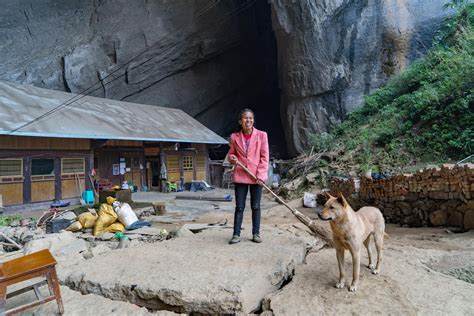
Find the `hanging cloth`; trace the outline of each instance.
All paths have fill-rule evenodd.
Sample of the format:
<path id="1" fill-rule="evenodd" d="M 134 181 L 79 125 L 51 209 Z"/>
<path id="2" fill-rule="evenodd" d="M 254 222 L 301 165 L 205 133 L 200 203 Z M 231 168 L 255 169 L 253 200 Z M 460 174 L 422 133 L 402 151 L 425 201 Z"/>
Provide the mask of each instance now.
<path id="1" fill-rule="evenodd" d="M 167 180 L 167 171 L 166 166 L 164 162 L 162 162 L 160 170 L 160 179 L 165 180 Z"/>

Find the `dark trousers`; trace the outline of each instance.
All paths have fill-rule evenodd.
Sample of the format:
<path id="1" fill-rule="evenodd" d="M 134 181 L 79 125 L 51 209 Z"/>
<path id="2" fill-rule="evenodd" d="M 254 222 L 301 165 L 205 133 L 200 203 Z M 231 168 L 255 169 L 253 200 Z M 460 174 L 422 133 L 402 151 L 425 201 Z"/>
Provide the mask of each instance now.
<path id="1" fill-rule="evenodd" d="M 248 189 L 250 188 L 251 205 L 252 213 L 252 235 L 259 234 L 260 228 L 260 218 L 261 216 L 260 203 L 262 191 L 262 186 L 255 184 L 248 184 L 234 183 L 235 191 L 236 206 L 235 210 L 234 219 L 234 228 L 233 235 L 240 236 L 246 201 Z"/>

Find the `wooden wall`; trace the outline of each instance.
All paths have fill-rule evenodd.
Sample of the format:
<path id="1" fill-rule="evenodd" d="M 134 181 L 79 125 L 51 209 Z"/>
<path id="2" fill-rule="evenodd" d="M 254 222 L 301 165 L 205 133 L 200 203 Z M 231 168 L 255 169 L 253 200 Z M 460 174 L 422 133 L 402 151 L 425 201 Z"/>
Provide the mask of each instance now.
<path id="1" fill-rule="evenodd" d="M 180 156 L 177 154 L 168 154 L 166 159 L 168 179 L 167 180 L 171 182 L 175 182 L 180 180 L 180 174 L 181 176 L 180 169 Z"/>
<path id="2" fill-rule="evenodd" d="M 196 173 L 196 180 L 206 180 L 207 178 L 206 162 L 208 158 L 207 155 L 197 155 L 196 158 L 196 167 L 195 165 Z"/>
<path id="3" fill-rule="evenodd" d="M 105 149 L 96 150 L 95 154 L 98 159 L 98 171 L 96 179 L 108 179 L 112 185 L 118 185 L 120 186 L 123 181 L 132 181 L 136 186 L 140 187 L 146 183 L 141 180 L 145 178 L 145 164 L 143 151 L 135 149 L 125 148 L 103 148 Z M 123 174 L 113 175 L 113 165 L 120 165 L 121 159 L 125 159 L 122 162 L 126 162 L 126 167 L 131 169 Z M 138 165 L 134 166 L 130 164 L 130 159 L 138 159 Z M 142 170 L 140 167 L 141 164 Z"/>
<path id="4" fill-rule="evenodd" d="M 81 172 L 90 172 L 90 168 L 87 163 L 90 159 L 92 162 L 92 153 L 90 150 L 90 140 L 86 139 L 68 139 L 36 137 L 0 136 L 0 158 L 17 159 L 22 160 L 22 172 L 18 176 L 12 177 L 0 176 L 0 194 L 2 194 L 6 205 L 11 205 L 34 202 L 50 201 L 56 199 L 78 197 L 79 195 L 72 180 L 72 183 L 62 182 L 62 178 L 67 175 L 62 175 L 62 158 L 80 158 L 84 159 L 84 170 Z M 54 159 L 54 173 L 47 175 L 32 175 L 31 165 L 34 158 Z M 82 191 L 86 184 L 82 178 Z"/>
<path id="5" fill-rule="evenodd" d="M 105 145 L 105 146 L 118 147 L 143 147 L 143 141 L 124 140 L 108 140 Z"/>
<path id="6" fill-rule="evenodd" d="M 190 181 L 194 180 L 194 173 L 191 169 L 191 171 L 183 171 L 183 175 L 185 183 L 186 182 L 192 182 Z"/>
<path id="7" fill-rule="evenodd" d="M 125 180 L 131 180 L 136 185 L 141 186 L 147 183 L 144 178 L 152 176 L 147 171 L 145 157 L 157 157 L 166 163 L 168 172 L 168 181 L 177 182 L 182 177 L 187 181 L 207 179 L 207 146 L 203 144 L 193 144 L 181 149 L 175 150 L 175 143 L 149 143 L 148 147 L 144 147 L 144 142 L 138 141 L 130 141 L 110 140 L 95 150 L 94 155 L 91 149 L 91 141 L 87 139 L 77 139 L 34 137 L 4 136 L 0 137 L 0 157 L 11 158 L 19 158 L 24 160 L 23 177 L 20 179 L 13 179 L 4 181 L 0 179 L 0 192 L 3 196 L 4 205 L 10 205 L 33 202 L 48 201 L 58 198 L 68 199 L 78 197 L 80 193 L 76 179 L 68 175 L 61 175 L 61 158 L 66 157 L 86 158 L 85 170 L 88 174 L 92 166 L 93 155 L 98 156 L 98 178 L 109 179 L 112 184 L 119 185 Z M 32 157 L 55 158 L 55 168 L 54 175 L 48 176 L 31 176 L 30 166 Z M 122 175 L 112 175 L 112 165 L 120 163 L 120 157 L 139 157 L 139 166 L 135 163 L 131 170 Z M 183 170 L 183 156 L 191 156 L 193 160 L 193 170 Z M 88 181 L 82 173 L 80 179 L 81 191 L 85 190 L 85 185 Z"/>
<path id="8" fill-rule="evenodd" d="M 32 202 L 36 202 L 52 200 L 55 198 L 55 183 L 54 179 L 50 180 L 32 180 L 31 185 L 31 200 Z"/>
<path id="9" fill-rule="evenodd" d="M 78 179 L 76 179 L 75 175 L 70 174 L 72 175 L 62 175 L 61 178 L 61 186 L 62 198 L 66 199 L 67 198 L 73 198 L 80 197 L 85 187 L 85 181 L 84 174 L 78 175 L 77 174 Z"/>
<path id="10" fill-rule="evenodd" d="M 127 172 L 123 175 L 124 177 L 124 181 L 131 181 L 133 182 L 135 186 L 141 186 L 141 173 L 139 172 Z"/>
<path id="11" fill-rule="evenodd" d="M 0 149 L 17 150 L 25 149 L 26 150 L 90 150 L 90 140 L 88 139 L 53 138 L 39 137 L 17 136 L 12 136 L 0 135 Z"/>
<path id="12" fill-rule="evenodd" d="M 96 151 L 95 154 L 98 158 L 97 178 L 104 179 L 108 179 L 112 185 L 120 185 L 120 176 L 113 176 L 113 164 L 119 164 L 119 151 L 100 151 Z"/>
<path id="13" fill-rule="evenodd" d="M 160 154 L 160 148 L 158 147 L 150 147 L 148 148 L 146 147 L 145 146 L 144 151 L 145 156 L 159 156 Z"/>
<path id="14" fill-rule="evenodd" d="M 193 180 L 207 180 L 207 160 L 208 158 L 207 153 L 196 153 L 187 151 L 179 152 L 174 151 L 172 152 L 166 152 L 166 161 L 168 176 L 168 181 L 173 182 L 180 181 L 181 176 L 183 176 L 185 182 L 190 182 Z M 193 157 L 193 170 L 184 170 L 183 165 L 183 157 L 188 156 Z"/>
<path id="15" fill-rule="evenodd" d="M 9 205 L 22 204 L 23 202 L 23 182 L 21 181 L 22 182 L 10 183 L 0 183 L 0 194 L 2 195 L 3 199 L 3 205 L 7 206 Z"/>

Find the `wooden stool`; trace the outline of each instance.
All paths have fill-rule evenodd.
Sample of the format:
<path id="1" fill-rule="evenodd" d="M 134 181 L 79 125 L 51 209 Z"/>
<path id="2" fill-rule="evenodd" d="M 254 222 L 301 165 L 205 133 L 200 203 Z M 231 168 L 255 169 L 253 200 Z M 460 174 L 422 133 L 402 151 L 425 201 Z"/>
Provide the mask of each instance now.
<path id="1" fill-rule="evenodd" d="M 35 306 L 51 301 L 55 299 L 58 305 L 59 313 L 63 315 L 64 311 L 61 297 L 59 283 L 55 269 L 56 261 L 48 249 L 37 252 L 0 264 L 0 315 L 11 315 Z M 5 311 L 6 299 L 26 292 L 33 289 L 37 298 L 36 301 Z M 46 277 L 46 280 L 34 284 L 7 294 L 7 286 L 27 280 L 36 277 Z M 48 284 L 50 296 L 41 299 L 38 287 L 44 284 Z"/>

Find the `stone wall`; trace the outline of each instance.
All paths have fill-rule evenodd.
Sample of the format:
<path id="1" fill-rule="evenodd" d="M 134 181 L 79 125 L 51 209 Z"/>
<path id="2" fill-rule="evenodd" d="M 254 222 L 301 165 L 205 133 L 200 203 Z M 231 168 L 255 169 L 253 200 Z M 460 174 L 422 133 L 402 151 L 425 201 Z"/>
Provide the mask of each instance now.
<path id="1" fill-rule="evenodd" d="M 455 165 L 445 164 L 437 168 L 425 169 L 413 174 L 406 174 L 394 176 L 387 179 L 377 180 L 362 178 L 359 185 L 357 179 L 332 178 L 330 182 L 330 190 L 333 195 L 341 192 L 348 197 L 352 207 L 356 210 L 362 206 L 371 205 L 380 208 L 387 222 L 407 225 L 411 227 L 430 226 L 454 226 L 466 229 L 474 229 L 474 164 L 467 164 Z"/>

